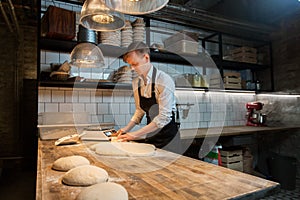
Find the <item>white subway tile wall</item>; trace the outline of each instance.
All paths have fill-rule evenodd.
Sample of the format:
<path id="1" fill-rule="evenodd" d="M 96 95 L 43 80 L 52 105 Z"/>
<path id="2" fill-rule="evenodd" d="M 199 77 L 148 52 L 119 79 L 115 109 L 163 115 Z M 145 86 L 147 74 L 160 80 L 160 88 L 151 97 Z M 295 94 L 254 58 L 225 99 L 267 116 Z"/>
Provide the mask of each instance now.
<path id="1" fill-rule="evenodd" d="M 105 90 L 69 88 L 39 87 L 39 99 L 38 112 L 89 112 L 91 116 L 91 123 L 112 122 L 116 123 L 116 128 L 125 126 L 129 121 L 134 113 L 135 109 L 134 101 L 131 90 Z M 196 128 L 206 128 L 212 126 L 221 126 L 244 125 L 246 112 L 245 103 L 256 100 L 255 99 L 254 95 L 249 95 L 224 93 L 220 93 L 193 91 L 176 91 L 175 96 L 179 105 L 179 112 L 181 125 L 181 129 Z M 147 124 L 144 118 L 141 125 Z M 187 117 L 185 110 L 188 110 Z"/>

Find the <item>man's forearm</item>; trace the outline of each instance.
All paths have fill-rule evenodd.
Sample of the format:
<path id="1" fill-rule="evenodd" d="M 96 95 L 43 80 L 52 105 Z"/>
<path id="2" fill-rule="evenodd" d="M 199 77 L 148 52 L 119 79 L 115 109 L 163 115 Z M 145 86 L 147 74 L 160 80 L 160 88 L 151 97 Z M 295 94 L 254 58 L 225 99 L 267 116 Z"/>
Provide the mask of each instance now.
<path id="1" fill-rule="evenodd" d="M 156 124 L 157 123 L 152 122 L 151 123 L 136 131 L 130 133 L 130 135 L 136 138 L 138 138 L 146 134 L 156 131 L 158 128 Z"/>
<path id="2" fill-rule="evenodd" d="M 125 127 L 124 127 L 120 129 L 124 132 L 128 132 L 137 124 L 133 121 L 130 121 Z"/>

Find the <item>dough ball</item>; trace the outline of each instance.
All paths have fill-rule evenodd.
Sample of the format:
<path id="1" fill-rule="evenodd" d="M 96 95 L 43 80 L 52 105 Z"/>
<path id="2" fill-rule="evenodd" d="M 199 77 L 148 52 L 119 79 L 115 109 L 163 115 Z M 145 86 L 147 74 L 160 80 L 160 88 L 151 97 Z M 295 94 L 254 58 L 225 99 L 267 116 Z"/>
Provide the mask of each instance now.
<path id="1" fill-rule="evenodd" d="M 114 143 L 107 142 L 103 142 L 101 143 L 100 143 L 96 146 L 95 151 L 96 153 L 101 155 L 120 156 L 150 156 L 154 155 L 155 151 L 155 146 L 150 144 L 141 143 L 123 142 L 112 142 Z"/>
<path id="2" fill-rule="evenodd" d="M 70 156 L 66 157 L 63 157 L 58 159 L 53 163 L 52 168 L 53 169 L 61 171 L 67 171 L 73 168 L 84 165 L 88 165 L 90 164 L 89 160 L 82 156 Z"/>
<path id="3" fill-rule="evenodd" d="M 77 197 L 76 200 L 128 200 L 128 194 L 125 188 L 122 186 L 118 184 L 110 182 L 105 182 L 107 183 L 100 183 L 86 188 L 81 191 Z"/>
<path id="4" fill-rule="evenodd" d="M 83 165 L 85 166 L 80 166 L 72 169 L 70 170 L 66 173 L 65 174 L 62 179 L 63 183 L 74 186 L 88 186 L 99 183 L 106 182 L 108 179 L 108 175 L 107 171 L 101 168 L 95 166 L 89 165 Z"/>

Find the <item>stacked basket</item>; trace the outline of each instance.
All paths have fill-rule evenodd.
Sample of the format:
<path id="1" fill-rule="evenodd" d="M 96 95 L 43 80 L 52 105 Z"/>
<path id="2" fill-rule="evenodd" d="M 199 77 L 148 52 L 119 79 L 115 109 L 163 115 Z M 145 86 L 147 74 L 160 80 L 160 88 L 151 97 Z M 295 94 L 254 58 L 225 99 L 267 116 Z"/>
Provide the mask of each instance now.
<path id="1" fill-rule="evenodd" d="M 59 80 L 63 81 L 68 79 L 70 76 L 70 71 L 71 67 L 68 62 L 69 61 L 65 61 L 64 63 L 60 65 L 61 64 L 56 64 L 52 63 L 50 67 L 51 67 L 52 72 L 50 74 L 50 78 L 53 80 Z"/>

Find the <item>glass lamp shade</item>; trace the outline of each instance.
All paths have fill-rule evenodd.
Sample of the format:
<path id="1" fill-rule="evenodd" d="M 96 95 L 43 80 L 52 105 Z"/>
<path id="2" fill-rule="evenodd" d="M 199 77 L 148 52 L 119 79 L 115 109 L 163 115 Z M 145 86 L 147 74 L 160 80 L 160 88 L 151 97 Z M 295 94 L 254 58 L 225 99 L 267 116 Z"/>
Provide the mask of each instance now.
<path id="1" fill-rule="evenodd" d="M 71 53 L 71 60 L 70 64 L 75 67 L 88 68 L 99 68 L 104 66 L 104 58 L 102 53 L 99 47 L 94 44 L 90 43 L 79 43 L 79 44 L 75 46 Z"/>
<path id="2" fill-rule="evenodd" d="M 81 10 L 80 23 L 83 26 L 88 29 L 89 29 L 97 31 L 113 31 L 118 30 L 124 27 L 125 25 L 124 15 L 108 8 L 105 3 L 104 0 L 86 0 Z"/>
<path id="3" fill-rule="evenodd" d="M 138 15 L 148 14 L 149 13 L 154 12 L 164 7 L 169 1 L 170 0 L 105 0 L 107 6 L 116 11 L 127 14 Z"/>

